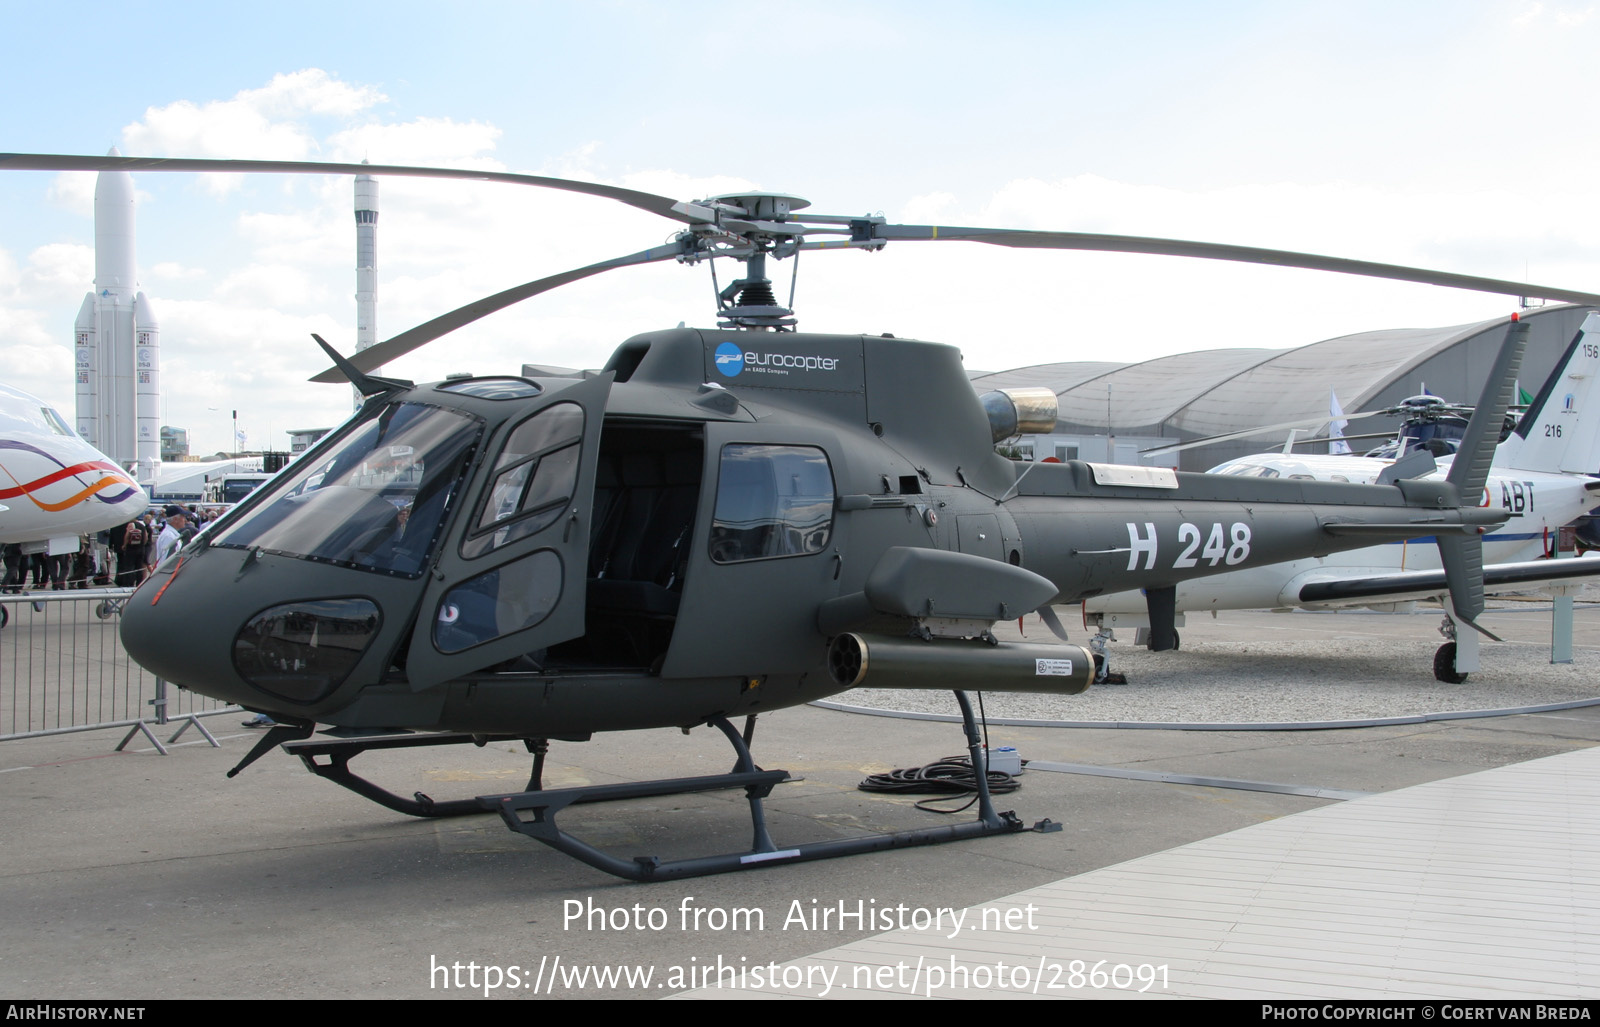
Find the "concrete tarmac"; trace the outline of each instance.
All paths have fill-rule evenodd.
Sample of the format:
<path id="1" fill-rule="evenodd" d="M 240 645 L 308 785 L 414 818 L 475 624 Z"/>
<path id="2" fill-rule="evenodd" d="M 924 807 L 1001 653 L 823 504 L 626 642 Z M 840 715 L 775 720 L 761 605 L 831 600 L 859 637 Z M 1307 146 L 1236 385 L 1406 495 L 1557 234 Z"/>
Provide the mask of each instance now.
<path id="1" fill-rule="evenodd" d="M 184 740 L 165 758 L 150 750 L 113 753 L 120 731 L 14 740 L 0 745 L 0 819 L 5 825 L 0 888 L 0 992 L 28 999 L 602 997 L 661 997 L 704 983 L 705 967 L 783 962 L 877 932 L 837 916 L 840 910 L 965 906 L 1338 800 L 1034 771 L 996 804 L 1029 822 L 1049 816 L 1066 828 L 649 885 L 623 883 L 506 829 L 496 816 L 425 822 L 397 815 L 307 773 L 296 759 L 271 753 L 230 781 L 223 777 L 258 737 L 232 715 L 208 720 L 224 748 Z M 1018 746 L 1025 758 L 1360 791 L 1382 791 L 1600 744 L 1600 708 L 1529 715 L 1316 732 L 1195 732 L 993 727 L 991 742 Z M 866 773 L 926 763 L 963 750 L 959 727 L 804 708 L 763 716 L 754 739 L 757 762 L 806 779 L 777 788 L 768 803 L 769 824 L 779 845 L 944 823 L 903 798 L 861 793 L 855 786 Z M 744 850 L 750 838 L 743 793 L 724 791 L 575 808 L 561 814 L 562 826 L 619 855 L 674 857 Z M 582 744 L 552 743 L 547 787 L 721 772 L 732 753 L 714 729 L 613 734 Z M 519 744 L 366 753 L 352 767 L 402 795 L 419 789 L 438 799 L 516 791 L 526 780 L 529 758 Z M 1213 638 L 1253 638 L 1286 622 L 1269 614 L 1226 614 L 1203 629 Z M 1600 643 L 1581 617 L 1578 643 Z"/>

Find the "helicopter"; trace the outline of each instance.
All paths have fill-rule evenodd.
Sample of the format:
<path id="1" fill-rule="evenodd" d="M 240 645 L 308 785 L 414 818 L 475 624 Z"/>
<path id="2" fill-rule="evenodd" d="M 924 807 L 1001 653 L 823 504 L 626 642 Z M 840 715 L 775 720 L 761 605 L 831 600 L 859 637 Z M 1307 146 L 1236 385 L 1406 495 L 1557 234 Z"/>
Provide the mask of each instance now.
<path id="1" fill-rule="evenodd" d="M 1160 457 L 1219 443 L 1289 430 L 1281 451 L 1287 457 L 1298 447 L 1327 444 L 1327 455 L 1351 454 L 1349 442 L 1379 439 L 1384 441 L 1360 454 L 1369 458 L 1395 460 L 1422 449 L 1440 458 L 1457 452 L 1474 408 L 1469 404 L 1453 403 L 1427 392 L 1424 382 L 1424 392 L 1384 408 L 1346 413 L 1332 412 L 1326 416 L 1253 427 L 1139 450 L 1140 458 Z M 1337 425 L 1377 417 L 1401 419 L 1398 429 L 1352 435 L 1335 429 Z M 1518 425 L 1517 407 L 1509 407 L 1500 432 L 1500 441 L 1504 441 Z M 1213 466 L 1207 473 L 1223 473 Z M 1336 407 L 1337 396 L 1331 396 Z"/>
<path id="2" fill-rule="evenodd" d="M 1226 477 L 1084 462 L 1020 467 L 995 452 L 997 442 L 1055 424 L 1054 394 L 1023 388 L 976 396 L 953 346 L 889 336 L 800 333 L 792 307 L 778 304 L 766 263 L 821 249 L 878 249 L 897 241 L 969 241 L 1010 247 L 1153 253 L 1312 268 L 1522 296 L 1600 303 L 1596 294 L 1381 264 L 1222 244 L 1076 233 L 890 224 L 881 216 L 803 214 L 805 199 L 769 192 L 684 201 L 600 184 L 504 173 L 380 165 L 0 154 L 0 170 L 118 170 L 398 175 L 492 180 L 608 197 L 680 223 L 671 242 L 532 281 L 466 305 L 349 357 L 317 338 L 334 365 L 313 380 L 353 383 L 366 400 L 354 416 L 159 567 L 126 604 L 121 631 L 128 654 L 163 679 L 270 716 L 277 722 L 229 775 L 280 745 L 315 773 L 401 813 L 429 818 L 498 812 L 508 827 L 619 877 L 646 882 L 1015 832 L 1060 830 L 995 809 L 981 773 L 974 821 L 887 835 L 779 846 L 768 833 L 761 801 L 789 774 L 757 767 L 749 751 L 757 715 L 864 686 L 952 690 L 974 768 L 984 759 L 967 688 L 1078 694 L 1098 675 L 1095 655 L 1081 646 L 996 641 L 991 626 L 1035 611 L 1066 641 L 1051 605 L 1137 588 L 1170 610 L 1177 584 L 1197 577 L 1433 534 L 1459 614 L 1470 627 L 1483 607 L 1481 535 L 1507 515 L 1477 505 L 1527 332 L 1513 323 L 1449 478 L 1368 485 Z M 482 376 L 419 385 L 371 373 L 397 357 L 490 313 L 569 282 L 628 266 L 671 260 L 692 266 L 721 256 L 743 264 L 744 275 L 722 287 L 713 274 L 718 328 L 653 330 L 623 341 L 599 371 L 564 377 Z M 741 787 L 749 801 L 753 843 L 747 851 L 676 860 L 616 858 L 555 824 L 570 804 Z M 728 774 L 546 790 L 541 775 L 550 740 L 584 741 L 597 732 L 715 726 L 736 752 Z M 348 768 L 364 751 L 520 739 L 534 758 L 523 792 L 444 801 L 396 795 Z M 316 724 L 388 734 L 311 741 Z"/>
<path id="3" fill-rule="evenodd" d="M 1367 451 L 1364 456 L 1380 459 L 1399 459 L 1419 449 L 1426 449 L 1437 457 L 1455 453 L 1459 445 L 1472 410 L 1427 392 L 1403 400 L 1389 410 L 1403 418 L 1396 436 Z M 1516 425 L 1510 422 L 1502 432 L 1502 441 Z"/>

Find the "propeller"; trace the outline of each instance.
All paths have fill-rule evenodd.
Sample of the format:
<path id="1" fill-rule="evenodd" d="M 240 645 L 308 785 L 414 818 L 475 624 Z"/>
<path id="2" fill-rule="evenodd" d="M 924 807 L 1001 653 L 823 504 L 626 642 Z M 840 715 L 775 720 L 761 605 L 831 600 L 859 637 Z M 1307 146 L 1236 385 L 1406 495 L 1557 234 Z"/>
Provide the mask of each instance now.
<path id="1" fill-rule="evenodd" d="M 470 303 L 349 357 L 349 365 L 367 372 L 451 331 L 512 304 L 568 283 L 621 267 L 670 259 L 689 264 L 721 255 L 748 263 L 748 274 L 718 296 L 721 323 L 729 327 L 782 329 L 793 325 L 792 311 L 777 305 L 765 273 L 765 257 L 781 259 L 804 250 L 855 248 L 877 250 L 892 241 L 966 241 L 1013 248 L 1133 253 L 1188 257 L 1325 271 L 1519 297 L 1533 297 L 1600 306 L 1600 294 L 1403 266 L 1256 247 L 1134 236 L 992 228 L 888 224 L 883 217 L 799 214 L 808 202 L 797 197 L 768 193 L 731 194 L 689 202 L 615 186 L 515 173 L 375 164 L 0 153 L 0 170 L 337 174 L 418 177 L 498 182 L 543 187 L 612 199 L 687 225 L 671 243 L 541 278 Z M 331 367 L 312 380 L 342 382 L 346 375 Z"/>

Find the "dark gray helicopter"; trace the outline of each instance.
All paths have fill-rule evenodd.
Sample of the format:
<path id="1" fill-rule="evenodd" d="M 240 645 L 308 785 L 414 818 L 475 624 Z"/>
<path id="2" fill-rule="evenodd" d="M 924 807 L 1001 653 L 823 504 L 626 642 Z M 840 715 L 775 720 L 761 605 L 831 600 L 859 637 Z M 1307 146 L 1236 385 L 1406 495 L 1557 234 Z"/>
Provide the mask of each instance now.
<path id="1" fill-rule="evenodd" d="M 796 333 L 793 311 L 777 303 L 765 264 L 814 248 L 881 248 L 891 240 L 962 240 L 1014 247 L 1160 253 L 1310 268 L 1595 304 L 1596 294 L 1280 251 L 1136 237 L 887 224 L 882 217 L 800 216 L 806 201 L 771 193 L 686 202 L 607 186 L 518 175 L 365 165 L 0 154 L 0 169 L 332 173 L 492 179 L 611 197 L 685 224 L 671 243 L 531 282 L 451 312 L 347 359 L 319 341 L 336 363 L 316 381 L 351 380 L 368 399 L 357 414 L 156 571 L 123 609 L 123 642 L 138 662 L 171 682 L 269 714 L 278 722 L 234 772 L 282 742 L 315 772 L 399 811 L 424 817 L 498 811 L 509 826 L 620 877 L 663 879 L 1029 829 L 1013 813 L 996 813 L 980 776 L 976 821 L 885 836 L 780 847 L 767 834 L 760 802 L 787 772 L 757 769 L 747 749 L 754 716 L 861 686 L 954 689 L 975 766 L 983 756 L 965 687 L 1076 694 L 1096 676 L 1094 656 L 1080 646 L 997 643 L 992 624 L 1036 611 L 1062 633 L 1049 605 L 1140 587 L 1170 626 L 1175 584 L 1188 578 L 1425 535 L 1437 536 L 1458 613 L 1470 623 L 1482 609 L 1480 533 L 1506 514 L 1476 506 L 1515 376 L 1526 326 L 1513 327 L 1447 482 L 1394 478 L 1378 486 L 1225 477 L 1080 462 L 1018 465 L 994 452 L 997 441 L 1054 426 L 1054 396 L 1044 389 L 973 395 L 955 348 L 903 338 Z M 746 274 L 717 292 L 720 330 L 670 329 L 626 339 L 600 372 L 565 378 L 477 377 L 423 385 L 372 376 L 370 370 L 481 316 L 565 283 L 634 263 L 738 259 Z M 750 801 L 754 840 L 748 852 L 669 862 L 614 858 L 558 828 L 554 817 L 572 803 L 742 786 Z M 564 790 L 540 788 L 547 740 L 583 740 L 597 732 L 714 724 L 738 753 L 730 774 Z M 350 772 L 349 759 L 368 749 L 476 742 L 522 738 L 535 759 L 527 791 L 451 802 L 397 796 Z M 310 742 L 316 722 L 352 728 L 401 727 L 429 732 Z"/>

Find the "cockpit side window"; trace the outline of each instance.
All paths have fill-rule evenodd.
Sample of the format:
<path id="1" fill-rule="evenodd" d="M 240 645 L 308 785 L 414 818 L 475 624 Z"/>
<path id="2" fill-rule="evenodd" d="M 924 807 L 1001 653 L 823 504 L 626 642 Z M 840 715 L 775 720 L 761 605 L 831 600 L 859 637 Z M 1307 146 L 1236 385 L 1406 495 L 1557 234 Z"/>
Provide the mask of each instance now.
<path id="1" fill-rule="evenodd" d="M 494 477 L 462 548 L 462 557 L 474 558 L 514 541 L 536 534 L 558 519 L 571 502 L 577 481 L 585 419 L 583 409 L 577 403 L 557 403 L 528 418 L 512 431 L 494 463 Z"/>
<path id="2" fill-rule="evenodd" d="M 52 430 L 57 434 L 69 437 L 76 437 L 74 433 L 65 420 L 57 411 L 49 407 L 41 407 L 41 414 Z"/>
<path id="3" fill-rule="evenodd" d="M 728 444 L 722 449 L 709 551 L 712 561 L 725 564 L 755 560 L 808 555 L 824 551 L 831 537 L 834 483 L 826 454 L 816 447 L 755 444 Z"/>

